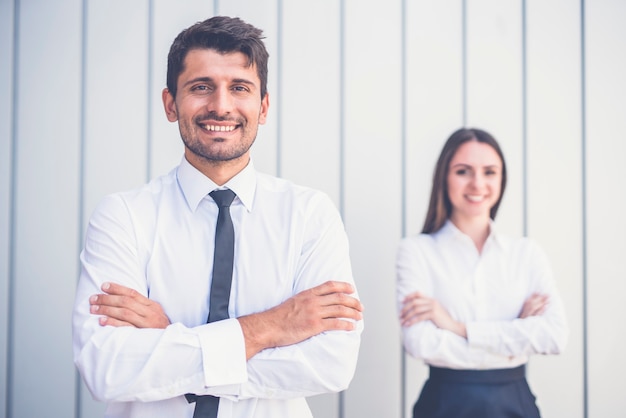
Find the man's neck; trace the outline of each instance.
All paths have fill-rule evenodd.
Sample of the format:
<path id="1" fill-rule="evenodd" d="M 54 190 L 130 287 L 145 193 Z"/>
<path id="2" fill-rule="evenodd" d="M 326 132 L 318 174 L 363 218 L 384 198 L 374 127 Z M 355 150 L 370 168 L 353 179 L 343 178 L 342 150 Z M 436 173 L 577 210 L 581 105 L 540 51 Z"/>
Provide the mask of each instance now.
<path id="1" fill-rule="evenodd" d="M 236 159 L 225 161 L 214 161 L 201 158 L 187 151 L 185 153 L 185 157 L 191 165 L 206 176 L 212 181 L 219 186 L 222 186 L 239 173 L 247 166 L 250 160 L 249 154 L 247 153 Z"/>

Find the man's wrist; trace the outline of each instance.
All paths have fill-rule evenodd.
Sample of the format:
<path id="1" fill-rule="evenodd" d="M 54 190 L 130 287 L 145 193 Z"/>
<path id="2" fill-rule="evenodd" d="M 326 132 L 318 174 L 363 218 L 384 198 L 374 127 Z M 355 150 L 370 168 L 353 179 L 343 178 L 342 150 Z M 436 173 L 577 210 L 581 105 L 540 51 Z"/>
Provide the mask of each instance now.
<path id="1" fill-rule="evenodd" d="M 262 319 L 263 313 L 254 314 L 248 315 L 237 318 L 240 324 L 245 342 L 246 354 L 247 361 L 248 360 L 259 352 L 266 348 L 271 347 L 268 336 L 272 334 L 267 331 L 267 326 L 264 320 Z"/>

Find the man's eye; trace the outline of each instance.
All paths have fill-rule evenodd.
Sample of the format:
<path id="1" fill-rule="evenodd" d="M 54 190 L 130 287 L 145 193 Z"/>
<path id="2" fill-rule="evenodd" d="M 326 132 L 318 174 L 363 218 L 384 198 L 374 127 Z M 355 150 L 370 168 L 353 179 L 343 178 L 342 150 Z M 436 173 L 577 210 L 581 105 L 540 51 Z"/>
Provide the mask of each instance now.
<path id="1" fill-rule="evenodd" d="M 247 92 L 248 90 L 248 88 L 244 86 L 234 86 L 233 89 L 234 91 L 241 92 Z"/>
<path id="2" fill-rule="evenodd" d="M 191 90 L 194 91 L 206 91 L 208 90 L 208 86 L 204 85 L 196 85 L 198 86 L 193 86 Z"/>

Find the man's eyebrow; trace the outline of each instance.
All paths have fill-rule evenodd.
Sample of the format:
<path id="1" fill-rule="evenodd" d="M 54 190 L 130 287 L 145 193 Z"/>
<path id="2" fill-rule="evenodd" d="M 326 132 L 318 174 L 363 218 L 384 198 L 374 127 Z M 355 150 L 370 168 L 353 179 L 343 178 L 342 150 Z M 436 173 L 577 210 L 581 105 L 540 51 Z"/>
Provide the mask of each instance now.
<path id="1" fill-rule="evenodd" d="M 240 78 L 236 78 L 238 79 L 233 79 L 232 82 L 233 83 L 237 84 L 238 83 L 249 85 L 255 87 L 256 87 L 256 85 L 253 81 L 246 79 Z"/>
<path id="2" fill-rule="evenodd" d="M 211 77 L 196 77 L 198 78 L 191 79 L 187 81 L 183 84 L 183 87 L 185 87 L 192 84 L 199 83 L 209 83 L 214 81 Z M 256 87 L 256 84 L 252 81 L 247 79 L 241 78 L 236 78 L 231 81 L 231 83 L 238 84 L 244 84 Z"/>
<path id="3" fill-rule="evenodd" d="M 193 79 L 192 79 L 185 82 L 182 87 L 185 87 L 191 84 L 197 83 L 200 82 L 204 82 L 206 83 L 211 82 L 214 80 L 210 77 L 198 77 Z"/>

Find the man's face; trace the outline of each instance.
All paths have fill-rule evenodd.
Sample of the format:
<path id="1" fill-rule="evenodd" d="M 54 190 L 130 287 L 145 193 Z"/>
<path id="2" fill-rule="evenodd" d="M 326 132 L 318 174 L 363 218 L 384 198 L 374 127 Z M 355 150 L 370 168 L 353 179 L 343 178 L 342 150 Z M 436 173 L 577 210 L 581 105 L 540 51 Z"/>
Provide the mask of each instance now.
<path id="1" fill-rule="evenodd" d="M 180 133 L 185 146 L 185 154 L 191 165 L 211 163 L 231 162 L 247 164 L 249 157 L 249 150 L 255 139 L 259 124 L 265 124 L 269 103 L 268 96 L 260 98 L 260 83 L 255 66 L 247 67 L 247 57 L 239 52 L 223 54 L 211 49 L 195 49 L 188 52 L 184 62 L 184 70 L 179 76 L 177 84 L 178 90 L 175 99 L 164 89 L 163 98 L 167 117 L 171 122 L 178 121 Z"/>

